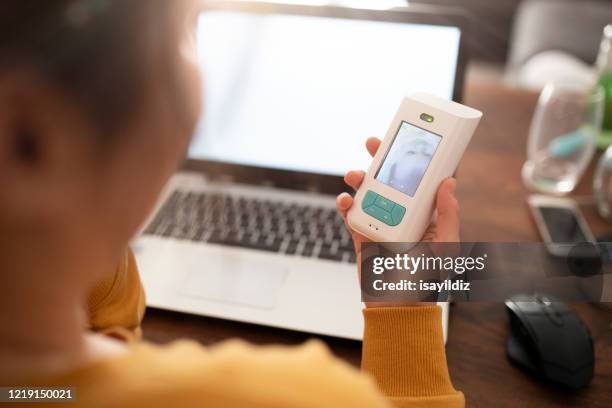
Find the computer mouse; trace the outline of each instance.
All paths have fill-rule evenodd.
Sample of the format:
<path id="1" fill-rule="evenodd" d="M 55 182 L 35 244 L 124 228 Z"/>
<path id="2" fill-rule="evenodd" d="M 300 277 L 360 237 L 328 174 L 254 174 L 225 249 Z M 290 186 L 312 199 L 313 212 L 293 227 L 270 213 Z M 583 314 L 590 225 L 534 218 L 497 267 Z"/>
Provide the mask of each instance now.
<path id="1" fill-rule="evenodd" d="M 516 295 L 505 302 L 510 319 L 511 333 L 507 343 L 507 355 L 510 360 L 534 375 L 550 382 L 573 389 L 577 389 L 583 387 L 589 383 L 593 376 L 594 368 L 594 351 L 592 339 L 588 329 L 579 318 L 566 304 L 554 301 L 545 295 Z"/>

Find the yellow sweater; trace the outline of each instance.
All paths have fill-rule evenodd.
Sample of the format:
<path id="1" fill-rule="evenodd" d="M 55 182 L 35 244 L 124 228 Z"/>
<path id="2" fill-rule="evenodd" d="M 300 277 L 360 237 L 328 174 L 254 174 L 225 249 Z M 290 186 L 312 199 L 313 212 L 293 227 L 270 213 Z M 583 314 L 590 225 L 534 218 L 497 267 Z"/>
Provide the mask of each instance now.
<path id="1" fill-rule="evenodd" d="M 436 306 L 368 309 L 364 311 L 365 327 L 361 372 L 334 357 L 321 341 L 310 341 L 298 347 L 274 346 L 253 346 L 236 339 L 207 349 L 192 341 L 178 341 L 164 347 L 141 342 L 130 342 L 130 351 L 121 357 L 110 358 L 52 378 L 38 378 L 12 385 L 71 387 L 76 388 L 77 402 L 66 405 L 72 407 L 231 407 L 237 406 L 260 407 L 384 407 L 392 405 L 400 407 L 464 407 L 464 396 L 454 389 L 449 378 L 441 329 L 441 310 Z M 133 256 L 130 252 L 111 280 L 96 286 L 89 300 L 92 329 L 121 337 L 129 337 L 131 332 L 138 334 L 138 326 L 144 310 L 144 298 Z"/>

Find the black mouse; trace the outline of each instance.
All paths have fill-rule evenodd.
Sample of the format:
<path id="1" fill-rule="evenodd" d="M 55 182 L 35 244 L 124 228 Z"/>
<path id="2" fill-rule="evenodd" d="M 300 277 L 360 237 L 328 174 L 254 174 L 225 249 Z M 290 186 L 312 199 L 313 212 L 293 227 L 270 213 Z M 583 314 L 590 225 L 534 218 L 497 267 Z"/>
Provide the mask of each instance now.
<path id="1" fill-rule="evenodd" d="M 594 368 L 594 350 L 591 336 L 587 328 L 573 311 L 564 303 L 553 301 L 543 295 L 519 295 L 508 299 L 505 303 L 510 317 L 511 333 L 507 343 L 507 355 L 510 360 L 535 375 L 548 381 L 573 389 L 577 389 L 583 387 L 589 383 L 593 376 Z"/>

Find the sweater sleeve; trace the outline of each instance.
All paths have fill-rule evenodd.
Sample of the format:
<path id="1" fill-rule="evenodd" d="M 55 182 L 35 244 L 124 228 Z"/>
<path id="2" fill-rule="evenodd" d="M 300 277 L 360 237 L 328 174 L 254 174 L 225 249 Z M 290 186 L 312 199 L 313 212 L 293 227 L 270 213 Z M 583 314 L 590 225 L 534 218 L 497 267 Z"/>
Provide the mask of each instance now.
<path id="1" fill-rule="evenodd" d="M 439 306 L 423 306 L 419 307 L 373 308 L 364 310 L 365 326 L 362 361 L 362 369 L 374 377 L 381 391 L 398 407 L 465 407 L 464 395 L 454 389 L 449 376 L 442 333 L 441 310 Z"/>
<path id="2" fill-rule="evenodd" d="M 128 341 L 141 338 L 140 324 L 145 312 L 145 298 L 143 288 L 141 284 L 135 258 L 131 250 L 127 249 L 125 254 L 117 268 L 114 274 L 110 274 L 107 278 L 97 283 L 95 287 L 91 290 L 87 300 L 87 305 L 90 330 Z"/>
<path id="3" fill-rule="evenodd" d="M 161 346 L 136 341 L 123 357 L 107 359 L 62 377 L 28 384 L 39 386 L 70 386 L 78 389 L 79 395 L 75 407 L 148 407 L 153 408 L 173 406 L 248 407 L 256 408 L 283 407 L 392 407 L 464 407 L 463 395 L 455 390 L 450 382 L 445 361 L 439 310 L 435 307 L 366 310 L 365 336 L 363 347 L 363 373 L 335 357 L 322 342 L 314 340 L 297 347 L 276 345 L 256 346 L 237 340 L 230 340 L 208 348 L 191 341 L 181 341 Z"/>

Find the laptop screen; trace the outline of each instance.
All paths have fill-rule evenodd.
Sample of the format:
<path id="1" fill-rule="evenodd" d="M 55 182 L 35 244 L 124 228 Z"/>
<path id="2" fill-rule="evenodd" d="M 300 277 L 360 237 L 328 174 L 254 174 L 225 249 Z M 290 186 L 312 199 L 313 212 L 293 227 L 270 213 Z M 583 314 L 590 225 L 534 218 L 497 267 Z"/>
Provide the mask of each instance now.
<path id="1" fill-rule="evenodd" d="M 269 168 L 341 176 L 349 169 L 366 169 L 371 161 L 364 148 L 365 138 L 374 135 L 383 137 L 404 95 L 419 91 L 427 92 L 450 99 L 453 94 L 461 34 L 457 27 L 279 14 L 262 14 L 216 10 L 204 12 L 199 18 L 197 44 L 203 75 L 204 113 L 189 151 L 189 158 Z"/>

